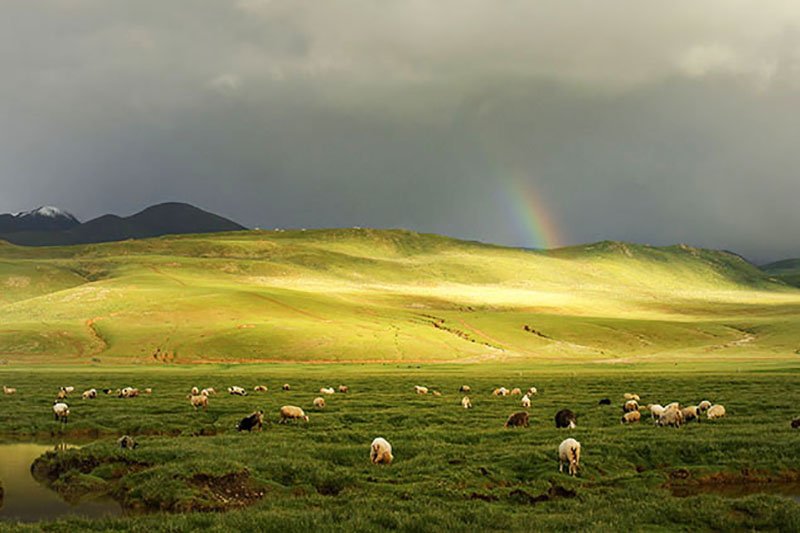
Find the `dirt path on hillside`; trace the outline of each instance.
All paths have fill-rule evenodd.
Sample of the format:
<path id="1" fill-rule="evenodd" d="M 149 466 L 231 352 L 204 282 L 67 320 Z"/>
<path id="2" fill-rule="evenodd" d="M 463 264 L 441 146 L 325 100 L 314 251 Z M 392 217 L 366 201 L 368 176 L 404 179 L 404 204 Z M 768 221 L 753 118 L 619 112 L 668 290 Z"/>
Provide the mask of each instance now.
<path id="1" fill-rule="evenodd" d="M 109 316 L 101 316 L 88 319 L 85 324 L 90 337 L 100 344 L 100 347 L 90 352 L 89 355 L 94 356 L 99 354 L 106 350 L 110 347 L 103 337 L 99 334 L 94 325 L 98 322 L 117 315 L 113 313 Z"/>
<path id="2" fill-rule="evenodd" d="M 270 302 L 274 304 L 302 315 L 319 321 L 328 323 L 333 321 L 308 312 L 285 303 L 278 300 L 258 293 L 252 292 L 247 293 L 256 297 Z"/>
<path id="3" fill-rule="evenodd" d="M 175 282 L 181 286 L 186 288 L 186 283 L 181 280 L 180 279 L 162 272 L 160 269 L 155 266 L 150 266 L 150 269 L 156 273 L 170 280 Z"/>

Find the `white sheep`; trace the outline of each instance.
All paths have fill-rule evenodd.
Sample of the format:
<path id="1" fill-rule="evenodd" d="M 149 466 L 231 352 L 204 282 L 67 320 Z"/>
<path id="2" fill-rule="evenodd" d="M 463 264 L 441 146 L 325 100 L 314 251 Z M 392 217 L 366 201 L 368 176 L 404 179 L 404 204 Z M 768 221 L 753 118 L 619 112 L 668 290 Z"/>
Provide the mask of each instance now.
<path id="1" fill-rule="evenodd" d="M 316 408 L 321 408 L 325 407 L 326 403 L 324 398 L 320 397 L 318 397 L 313 400 L 313 406 Z"/>
<path id="2" fill-rule="evenodd" d="M 625 412 L 621 420 L 622 424 L 639 422 L 641 418 L 641 414 L 638 410 L 636 411 Z"/>
<path id="3" fill-rule="evenodd" d="M 201 394 L 196 395 L 189 395 L 190 403 L 196 412 L 199 406 L 205 410 L 207 410 L 208 404 L 208 396 Z"/>
<path id="4" fill-rule="evenodd" d="M 699 419 L 700 411 L 698 406 L 689 406 L 680 410 L 685 421 L 688 421 L 694 419 Z"/>
<path id="5" fill-rule="evenodd" d="M 336 393 L 335 392 L 334 388 L 330 387 L 326 388 L 320 388 L 319 393 L 322 394 L 332 395 Z"/>
<path id="6" fill-rule="evenodd" d="M 379 437 L 374 439 L 371 445 L 370 455 L 370 459 L 373 464 L 389 464 L 393 461 L 392 448 L 391 444 L 382 437 Z"/>
<path id="7" fill-rule="evenodd" d="M 232 386 L 227 389 L 228 393 L 232 395 L 246 396 L 247 394 L 246 390 L 244 388 L 237 386 Z"/>
<path id="8" fill-rule="evenodd" d="M 83 400 L 90 399 L 94 399 L 97 397 L 97 393 L 96 389 L 92 388 L 92 389 L 87 390 L 82 393 L 82 398 Z"/>
<path id="9" fill-rule="evenodd" d="M 656 422 L 658 426 L 669 426 L 680 427 L 684 420 L 683 414 L 681 410 L 676 407 L 672 407 L 670 408 L 665 408 L 663 412 Z"/>
<path id="10" fill-rule="evenodd" d="M 415 392 L 418 394 L 427 394 L 428 392 L 428 388 L 423 386 L 414 386 Z"/>
<path id="11" fill-rule="evenodd" d="M 309 422 L 309 418 L 300 407 L 287 405 L 280 408 L 280 418 L 279 423 L 286 423 L 287 420 L 292 419 L 296 421 L 301 419 L 305 421 L 305 422 Z"/>
<path id="12" fill-rule="evenodd" d="M 513 388 L 510 393 L 511 396 L 522 395 L 522 392 L 520 388 Z"/>
<path id="13" fill-rule="evenodd" d="M 559 462 L 559 472 L 563 472 L 563 467 L 564 463 L 568 464 L 568 474 L 572 476 L 577 476 L 580 466 L 580 456 L 581 446 L 579 442 L 573 438 L 567 438 L 559 446 L 558 450 Z"/>
<path id="14" fill-rule="evenodd" d="M 191 394 L 195 396 L 199 394 L 199 390 L 198 387 L 194 386 L 191 390 Z"/>
<path id="15" fill-rule="evenodd" d="M 531 406 L 531 401 L 528 395 L 527 394 L 523 396 L 521 400 L 521 404 L 523 408 L 530 408 Z"/>
<path id="16" fill-rule="evenodd" d="M 726 417 L 726 411 L 724 405 L 717 404 L 709 408 L 707 412 L 707 417 L 709 420 Z"/>
<path id="17" fill-rule="evenodd" d="M 57 401 L 53 406 L 53 411 L 55 416 L 55 420 L 63 423 L 67 423 L 69 414 L 69 407 L 66 403 Z"/>
<path id="18" fill-rule="evenodd" d="M 530 389 L 528 391 L 528 395 L 530 396 L 534 396 L 538 394 L 538 391 L 536 387 L 530 387 Z"/>
<path id="19" fill-rule="evenodd" d="M 493 391 L 493 395 L 498 396 L 506 396 L 510 393 L 509 392 L 505 387 L 501 387 Z"/>
<path id="20" fill-rule="evenodd" d="M 626 401 L 623 407 L 623 411 L 626 413 L 636 411 L 638 411 L 639 407 L 638 403 L 635 399 L 631 399 L 627 401 Z"/>
<path id="21" fill-rule="evenodd" d="M 663 413 L 665 409 L 662 405 L 658 404 L 649 404 L 645 407 L 651 412 L 651 417 L 654 421 L 658 419 Z"/>
<path id="22" fill-rule="evenodd" d="M 703 400 L 698 405 L 698 407 L 702 413 L 706 411 L 712 406 L 711 402 L 707 400 Z"/>
<path id="23" fill-rule="evenodd" d="M 464 396 L 461 401 L 461 405 L 466 409 L 472 408 L 472 405 L 469 397 L 468 396 Z"/>
<path id="24" fill-rule="evenodd" d="M 3 385 L 3 392 L 7 395 L 12 395 L 16 394 L 17 391 L 16 388 L 10 388 L 5 385 Z"/>
<path id="25" fill-rule="evenodd" d="M 634 400 L 639 403 L 640 399 L 639 395 L 630 393 L 626 393 L 623 395 L 625 400 Z"/>
<path id="26" fill-rule="evenodd" d="M 74 387 L 72 386 L 65 386 L 67 387 L 62 387 L 65 392 L 69 394 L 70 393 L 74 392 Z"/>

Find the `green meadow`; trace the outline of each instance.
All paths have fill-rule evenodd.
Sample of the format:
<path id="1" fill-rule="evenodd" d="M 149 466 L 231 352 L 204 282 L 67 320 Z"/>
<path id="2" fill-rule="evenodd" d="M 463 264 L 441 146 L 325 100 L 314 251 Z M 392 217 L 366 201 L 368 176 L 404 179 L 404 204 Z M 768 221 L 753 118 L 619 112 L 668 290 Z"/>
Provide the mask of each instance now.
<path id="1" fill-rule="evenodd" d="M 0 442 L 80 443 L 80 449 L 46 454 L 32 466 L 37 478 L 70 502 L 108 494 L 123 506 L 126 516 L 93 520 L 70 517 L 36 524 L 0 523 L 2 531 L 246 531 L 279 529 L 289 531 L 480 531 L 800 531 L 800 432 L 789 425 L 800 413 L 800 291 L 775 273 L 760 270 L 734 254 L 679 246 L 662 248 L 613 242 L 543 251 L 513 249 L 400 230 L 341 229 L 306 231 L 257 231 L 168 237 L 85 246 L 30 248 L 0 244 L 0 383 L 17 388 L 17 395 L 0 395 Z M 621 425 L 623 393 L 639 393 L 643 402 L 694 404 L 704 399 L 726 405 L 727 418 L 689 423 L 678 429 L 655 427 L 647 414 L 639 424 Z M 520 397 L 493 397 L 490 391 L 499 386 L 540 389 L 530 410 L 531 427 L 503 430 L 505 419 L 520 408 Z M 581 473 L 576 479 L 558 472 L 557 446 L 567 436 L 582 442 Z M 369 464 L 369 444 L 379 435 L 393 443 L 395 462 L 387 467 Z M 152 388 L 152 393 L 128 399 L 102 395 L 96 400 L 80 400 L 82 389 Z M 54 422 L 51 406 L 59 386 L 72 385 L 69 424 Z M 194 412 L 186 397 L 192 386 L 216 388 L 207 411 Z M 261 408 L 267 420 L 263 432 L 237 433 L 235 422 Z M 310 423 L 277 425 L 281 405 L 300 405 L 310 417 Z M 562 407 L 577 412 L 578 428 L 556 430 L 552 418 Z M 323 410 L 311 406 L 321 387 L 347 385 L 351 392 L 329 396 Z M 132 434 L 140 446 L 131 452 L 116 448 L 117 437 Z M 462 409 L 460 385 L 469 384 L 474 409 Z M 415 395 L 413 385 L 426 385 L 443 396 Z M 249 389 L 246 398 L 224 393 L 231 384 Z M 252 392 L 261 383 L 270 391 Z"/>
<path id="2" fill-rule="evenodd" d="M 0 372 L 0 380 L 14 382 L 20 392 L 2 400 L 0 439 L 84 443 L 81 449 L 47 454 L 33 465 L 39 479 L 71 501 L 109 493 L 129 511 L 127 517 L 92 520 L 73 518 L 38 524 L 0 525 L 8 531 L 170 531 L 205 530 L 437 531 L 470 530 L 551 531 L 797 531 L 800 526 L 800 433 L 788 425 L 800 412 L 800 375 L 795 371 L 739 372 L 640 372 L 621 370 L 598 372 L 593 368 L 543 372 L 506 365 L 278 365 L 131 369 L 26 368 Z M 648 417 L 633 426 L 619 424 L 624 391 L 639 393 L 644 401 L 695 403 L 706 398 L 726 406 L 729 415 L 722 420 L 690 422 L 678 429 L 655 427 Z M 490 390 L 498 386 L 540 389 L 532 404 L 530 428 L 502 429 L 508 415 L 520 409 L 520 397 L 493 397 Z M 223 388 L 235 384 L 252 390 L 248 396 L 212 395 L 208 410 L 194 412 L 185 396 L 192 386 Z M 576 479 L 558 472 L 557 445 L 569 436 L 582 442 L 581 471 Z M 95 400 L 78 400 L 77 391 L 89 387 L 125 387 L 152 387 L 153 394 L 127 399 L 104 395 Z M 66 383 L 74 386 L 69 423 L 63 428 L 52 419 L 50 404 L 55 390 Z M 369 464 L 369 444 L 378 435 L 391 441 L 396 461 L 387 466 Z M 237 433 L 234 423 L 256 409 L 263 409 L 267 419 L 263 432 Z M 310 417 L 309 423 L 277 425 L 281 405 L 301 405 Z M 552 417 L 562 407 L 576 411 L 579 426 L 574 430 L 556 429 Z M 351 392 L 327 396 L 323 410 L 311 407 L 320 387 L 347 384 Z M 118 450 L 115 439 L 122 434 L 134 435 L 140 446 L 133 451 Z M 470 384 L 473 410 L 460 406 L 462 384 Z M 441 397 L 414 394 L 416 383 L 443 392 Z M 723 490 L 740 487 L 746 494 L 731 498 Z M 252 393 L 255 384 L 268 385 L 269 392 Z M 601 398 L 611 398 L 612 406 L 597 405 Z M 287 393 L 279 389 L 285 381 L 293 387 Z"/>

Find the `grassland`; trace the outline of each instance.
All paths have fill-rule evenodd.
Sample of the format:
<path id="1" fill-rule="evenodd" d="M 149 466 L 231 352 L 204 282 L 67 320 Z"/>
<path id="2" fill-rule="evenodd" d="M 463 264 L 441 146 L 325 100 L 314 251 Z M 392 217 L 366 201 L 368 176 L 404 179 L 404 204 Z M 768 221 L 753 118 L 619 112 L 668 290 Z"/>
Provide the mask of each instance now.
<path id="1" fill-rule="evenodd" d="M 242 531 L 282 529 L 286 531 L 427 531 L 478 530 L 534 531 L 797 531 L 800 526 L 800 505 L 785 497 L 766 493 L 758 480 L 783 481 L 782 486 L 800 488 L 800 432 L 789 427 L 790 418 L 800 415 L 800 375 L 797 370 L 725 372 L 716 369 L 651 372 L 590 365 L 543 372 L 512 364 L 452 365 L 311 365 L 283 364 L 91 369 L 64 367 L 6 369 L 0 372 L 0 381 L 16 384 L 19 394 L 0 398 L 0 439 L 98 440 L 79 449 L 46 456 L 35 468 L 57 491 L 74 500 L 86 494 L 109 493 L 139 514 L 96 521 L 74 519 L 34 525 L 0 525 L 3 530 Z M 688 424 L 680 429 L 654 427 L 649 421 L 629 427 L 619 424 L 623 392 L 637 391 L 644 401 L 696 403 L 704 397 L 727 406 L 727 419 Z M 105 396 L 91 402 L 72 398 L 70 422 L 65 430 L 52 420 L 50 405 L 56 387 L 67 384 L 77 387 L 153 387 L 152 395 L 127 400 Z M 494 398 L 489 392 L 498 385 L 540 388 L 532 406 L 530 428 L 503 431 L 504 419 L 519 408 L 519 397 Z M 263 385 L 271 390 L 245 397 L 213 396 L 208 411 L 193 413 L 185 396 L 191 386 Z M 568 435 L 583 443 L 581 476 L 575 479 L 558 473 L 556 447 Z M 390 467 L 368 464 L 369 442 L 380 435 L 393 443 L 396 460 Z M 261 433 L 239 434 L 232 429 L 238 419 L 260 407 L 271 421 Z M 308 424 L 276 425 L 280 405 L 301 405 L 312 418 Z M 332 396 L 323 410 L 310 408 L 320 386 L 348 384 L 351 393 Z M 578 428 L 558 431 L 552 422 L 555 411 L 567 407 L 578 413 Z M 730 499 L 714 491 L 722 481 L 752 487 L 749 497 Z M 130 453 L 116 449 L 115 438 L 123 433 L 136 435 L 140 446 Z M 470 384 L 474 409 L 460 408 L 459 385 Z M 443 391 L 443 397 L 414 395 L 415 383 Z M 696 488 L 699 494 L 678 499 L 670 491 L 682 487 Z M 225 513 L 173 513 L 179 511 L 225 509 Z M 611 397 L 613 406 L 598 406 L 599 398 Z M 285 381 L 293 385 L 289 393 L 278 390 Z M 158 508 L 168 514 L 148 514 Z"/>
<path id="2" fill-rule="evenodd" d="M 705 361 L 758 362 L 765 364 L 799 361 L 800 291 L 765 273 L 735 255 L 681 246 L 661 248 L 612 242 L 540 252 L 500 247 L 399 230 L 346 229 L 309 231 L 255 231 L 171 237 L 84 246 L 29 248 L 0 244 L 0 362 L 11 364 L 172 364 L 264 361 L 333 362 L 526 362 L 542 366 L 589 362 L 643 365 Z"/>
<path id="3" fill-rule="evenodd" d="M 84 448 L 46 456 L 34 470 L 68 499 L 106 492 L 139 514 L 112 520 L 72 519 L 28 526 L 0 524 L 3 530 L 228 531 L 232 530 L 405 531 L 498 530 L 523 531 L 800 531 L 800 507 L 789 498 L 767 493 L 774 485 L 796 490 L 800 481 L 800 433 L 788 425 L 800 412 L 800 289 L 732 254 L 680 246 L 662 248 L 614 242 L 536 252 L 395 230 L 350 229 L 193 235 L 70 247 L 28 248 L 0 244 L 0 383 L 19 388 L 17 396 L 0 396 L 0 440 L 83 441 Z M 729 418 L 676 429 L 618 423 L 623 392 L 637 392 L 645 401 L 693 403 L 705 398 L 726 405 Z M 51 404 L 58 385 L 86 388 L 153 387 L 153 395 L 132 399 L 70 400 L 72 415 L 66 429 L 52 421 Z M 502 422 L 520 406 L 518 398 L 492 398 L 488 392 L 496 386 L 539 387 L 530 428 L 504 432 Z M 193 413 L 185 396 L 191 386 L 263 385 L 272 390 L 246 397 L 213 396 L 208 412 Z M 577 480 L 557 473 L 556 447 L 569 434 L 583 443 L 583 472 Z M 387 467 L 371 466 L 367 459 L 369 442 L 379 434 L 393 442 L 397 462 Z M 234 422 L 260 407 L 273 422 L 260 434 L 237 434 Z M 286 404 L 302 405 L 312 417 L 308 425 L 276 426 L 278 408 Z M 331 397 L 323 411 L 310 408 L 320 386 L 350 385 L 352 393 Z M 565 406 L 578 412 L 579 424 L 575 431 L 555 430 L 551 418 Z M 120 452 L 113 443 L 120 434 L 135 435 L 141 446 L 133 452 Z M 461 409 L 457 389 L 464 382 L 473 387 L 474 410 Z M 720 482 L 753 493 L 744 498 L 726 498 L 716 491 Z M 412 394 L 415 383 L 443 391 L 441 398 Z M 680 499 L 671 494 L 676 488 L 698 494 Z M 609 408 L 596 404 L 604 396 L 614 400 Z M 293 384 L 290 392 L 277 391 L 284 381 Z"/>

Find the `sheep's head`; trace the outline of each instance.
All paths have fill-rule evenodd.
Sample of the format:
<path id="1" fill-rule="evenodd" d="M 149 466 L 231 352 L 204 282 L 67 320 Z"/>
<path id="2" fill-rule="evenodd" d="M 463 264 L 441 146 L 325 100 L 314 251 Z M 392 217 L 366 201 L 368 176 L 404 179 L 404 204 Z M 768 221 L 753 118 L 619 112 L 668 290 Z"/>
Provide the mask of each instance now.
<path id="1" fill-rule="evenodd" d="M 303 417 L 302 417 L 305 422 L 309 422 L 309 419 L 308 415 L 303 415 Z"/>

